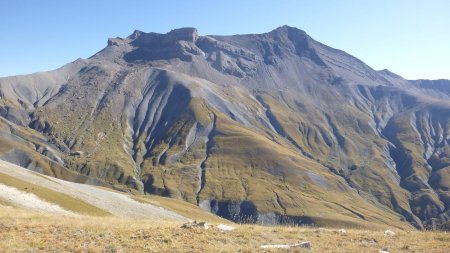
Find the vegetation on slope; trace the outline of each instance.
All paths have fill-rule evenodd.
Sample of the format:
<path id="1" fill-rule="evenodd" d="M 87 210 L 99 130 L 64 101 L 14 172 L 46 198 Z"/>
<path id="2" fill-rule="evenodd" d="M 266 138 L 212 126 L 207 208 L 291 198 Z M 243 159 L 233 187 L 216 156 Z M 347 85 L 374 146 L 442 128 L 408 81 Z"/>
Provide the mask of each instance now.
<path id="1" fill-rule="evenodd" d="M 223 223 L 228 224 L 232 222 L 206 211 L 195 205 L 191 203 L 185 201 L 172 198 L 163 197 L 156 195 L 134 195 L 133 198 L 135 200 L 144 203 L 148 203 L 157 206 L 159 206 L 174 212 L 193 220 L 204 221 L 211 223 Z"/>
<path id="2" fill-rule="evenodd" d="M 78 217 L 58 216 L 33 213 L 13 208 L 0 207 L 0 247 L 3 252 L 15 252 L 19 251 L 32 252 L 103 252 L 262 252 L 261 245 L 270 244 L 290 244 L 305 241 L 310 241 L 314 252 L 378 252 L 383 249 L 392 252 L 429 252 L 442 253 L 447 252 L 450 247 L 450 236 L 443 232 L 427 232 L 394 230 L 395 236 L 383 236 L 384 230 L 364 230 L 348 229 L 345 233 L 330 229 L 319 229 L 311 227 L 292 227 L 245 225 L 233 225 L 237 229 L 227 232 L 221 232 L 215 227 L 216 223 L 208 230 L 200 229 L 186 229 L 180 228 L 182 223 L 172 222 L 164 222 L 157 220 L 136 220 L 111 217 Z M 309 252 L 302 249 L 290 249 L 288 250 L 271 250 L 267 252 Z"/>

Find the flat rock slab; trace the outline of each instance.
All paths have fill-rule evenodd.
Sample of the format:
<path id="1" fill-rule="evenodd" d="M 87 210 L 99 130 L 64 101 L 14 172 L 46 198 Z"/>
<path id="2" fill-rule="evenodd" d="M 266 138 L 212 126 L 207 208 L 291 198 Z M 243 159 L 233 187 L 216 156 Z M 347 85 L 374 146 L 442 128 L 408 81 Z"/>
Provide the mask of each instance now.
<path id="1" fill-rule="evenodd" d="M 217 227 L 220 231 L 224 232 L 231 231 L 235 229 L 236 228 L 228 225 L 223 224 L 219 224 Z"/>
<path id="2" fill-rule="evenodd" d="M 262 244 L 261 249 L 282 249 L 299 248 L 308 249 L 312 249 L 312 246 L 310 242 L 308 241 L 304 241 L 306 242 L 302 242 L 295 244 L 281 244 L 267 245 L 263 245 Z"/>

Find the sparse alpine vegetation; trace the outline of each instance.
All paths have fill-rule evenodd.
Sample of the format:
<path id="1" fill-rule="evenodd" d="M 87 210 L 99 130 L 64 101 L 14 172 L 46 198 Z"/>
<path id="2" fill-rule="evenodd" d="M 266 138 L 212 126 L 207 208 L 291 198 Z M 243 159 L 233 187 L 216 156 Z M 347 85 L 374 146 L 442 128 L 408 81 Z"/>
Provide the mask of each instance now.
<path id="1" fill-rule="evenodd" d="M 378 231 L 350 229 L 325 229 L 310 227 L 267 226 L 249 225 L 233 225 L 234 230 L 222 232 L 219 228 L 218 223 L 212 223 L 208 229 L 200 228 L 186 229 L 181 227 L 182 222 L 174 222 L 149 219 L 131 219 L 112 217 L 88 217 L 58 216 L 32 212 L 0 206 L 0 248 L 9 252 L 350 252 L 413 252 L 429 252 L 442 253 L 447 252 L 450 245 L 450 237 L 443 232 L 396 231 L 393 236 L 385 235 L 384 230 Z M 300 242 L 309 242 L 311 249 L 302 247 L 283 249 L 261 249 L 262 245 L 294 245 Z"/>

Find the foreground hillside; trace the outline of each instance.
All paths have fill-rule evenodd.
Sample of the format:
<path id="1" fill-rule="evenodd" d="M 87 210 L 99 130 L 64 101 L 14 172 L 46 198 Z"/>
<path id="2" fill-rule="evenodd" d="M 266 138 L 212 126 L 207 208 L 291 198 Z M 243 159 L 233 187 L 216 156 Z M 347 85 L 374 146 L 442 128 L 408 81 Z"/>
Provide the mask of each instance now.
<path id="1" fill-rule="evenodd" d="M 363 251 L 374 252 L 384 249 L 394 252 L 447 252 L 450 247 L 450 236 L 446 233 L 417 231 L 411 227 L 405 226 L 400 228 L 388 224 L 368 223 L 359 223 L 351 225 L 345 222 L 322 223 L 333 228 L 328 229 L 313 227 L 305 227 L 242 225 L 234 224 L 185 201 L 151 195 L 126 194 L 107 188 L 69 182 L 46 176 L 0 160 L 0 252 L 144 252 L 262 252 L 261 245 L 285 244 L 294 244 L 300 242 L 311 242 L 314 252 L 359 252 Z M 210 227 L 206 231 L 203 227 L 189 228 L 180 227 L 191 220 L 207 221 Z M 217 228 L 220 223 L 236 228 L 231 231 L 221 231 Z M 382 233 L 387 229 L 393 230 L 395 234 L 386 236 Z M 291 251 L 309 251 L 309 249 L 288 249 Z M 278 252 L 283 250 L 271 249 Z"/>
<path id="2" fill-rule="evenodd" d="M 214 226 L 206 230 L 200 228 L 194 229 L 188 229 L 180 228 L 183 222 L 164 222 L 153 219 L 133 219 L 101 217 L 49 215 L 0 206 L 0 252 L 175 252 L 264 252 L 260 247 L 264 244 L 288 244 L 306 241 L 312 242 L 312 252 L 378 252 L 382 249 L 392 252 L 448 252 L 450 248 L 450 237 L 447 233 L 437 232 L 402 231 L 394 230 L 395 236 L 384 236 L 383 230 L 370 231 L 349 229 L 344 233 L 333 230 L 299 227 L 290 227 L 247 225 L 234 225 L 237 229 L 227 232 L 221 232 Z M 289 248 L 289 252 L 307 252 L 311 250 L 302 249 L 294 250 Z M 285 250 L 273 249 L 266 252 L 288 252 Z"/>
<path id="3" fill-rule="evenodd" d="M 73 183 L 43 175 L 4 161 L 0 161 L 0 204 L 23 209 L 32 212 L 37 212 L 55 215 L 60 215 L 77 216 L 84 215 L 98 217 L 114 217 L 148 219 L 156 219 L 162 221 L 177 221 L 184 222 L 194 219 L 201 219 L 207 221 L 225 222 L 226 221 L 191 204 L 179 200 L 164 198 L 156 196 L 142 196 L 127 194 L 106 188 L 89 185 Z"/>

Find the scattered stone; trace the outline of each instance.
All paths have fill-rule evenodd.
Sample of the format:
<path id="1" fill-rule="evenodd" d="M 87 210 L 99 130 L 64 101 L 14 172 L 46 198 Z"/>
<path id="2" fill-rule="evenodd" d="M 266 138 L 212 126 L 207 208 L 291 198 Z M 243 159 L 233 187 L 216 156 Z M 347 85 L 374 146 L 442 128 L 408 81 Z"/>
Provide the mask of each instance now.
<path id="1" fill-rule="evenodd" d="M 217 227 L 221 232 L 225 232 L 234 230 L 236 228 L 234 227 L 223 224 L 219 224 Z"/>
<path id="2" fill-rule="evenodd" d="M 83 154 L 83 152 L 81 151 L 73 151 L 75 152 L 71 152 L 70 155 L 73 156 L 82 156 Z"/>
<path id="3" fill-rule="evenodd" d="M 386 249 L 382 249 L 378 252 L 381 253 L 388 253 L 390 252 Z"/>
<path id="4" fill-rule="evenodd" d="M 391 237 L 395 235 L 395 232 L 394 232 L 390 230 L 386 230 L 384 233 L 384 236 L 388 237 L 387 236 Z"/>
<path id="5" fill-rule="evenodd" d="M 303 242 L 302 242 L 295 244 L 291 244 L 267 245 L 263 245 L 262 244 L 261 249 L 284 249 L 297 248 L 301 248 L 310 250 L 312 249 L 312 245 L 311 242 L 307 241 Z"/>
<path id="6" fill-rule="evenodd" d="M 377 241 L 373 239 L 364 239 L 360 241 L 360 243 L 366 246 L 371 246 L 377 244 Z"/>
<path id="7" fill-rule="evenodd" d="M 330 230 L 331 229 L 322 228 L 318 228 L 314 231 L 317 233 L 325 232 L 329 232 Z"/>
<path id="8" fill-rule="evenodd" d="M 200 228 L 209 229 L 209 225 L 205 222 L 201 222 L 193 221 L 194 222 L 189 222 L 182 225 L 181 228 Z"/>
<path id="9" fill-rule="evenodd" d="M 347 231 L 344 229 L 340 229 L 336 231 L 340 234 L 347 234 Z"/>

